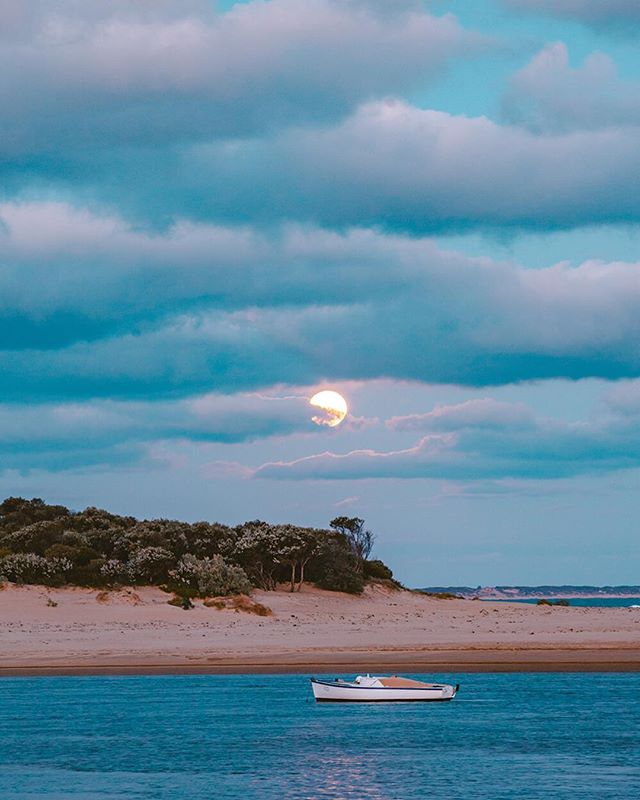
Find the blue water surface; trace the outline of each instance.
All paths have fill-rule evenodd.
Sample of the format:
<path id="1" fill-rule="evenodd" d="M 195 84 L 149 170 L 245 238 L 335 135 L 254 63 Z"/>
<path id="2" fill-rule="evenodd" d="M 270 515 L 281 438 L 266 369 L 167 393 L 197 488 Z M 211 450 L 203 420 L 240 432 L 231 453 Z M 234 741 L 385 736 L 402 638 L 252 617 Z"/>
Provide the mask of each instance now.
<path id="1" fill-rule="evenodd" d="M 315 704 L 305 675 L 7 678 L 0 680 L 0 799 L 9 800 L 44 798 L 51 800 L 219 800 L 253 798 L 274 800 L 311 798 L 397 800 L 413 798 L 512 800 L 592 800 L 640 799 L 640 674 L 488 674 L 435 676 L 462 685 L 458 698 L 449 703 L 367 704 Z"/>
<path id="2" fill-rule="evenodd" d="M 571 606 L 584 607 L 632 607 L 637 606 L 640 610 L 640 597 L 607 598 L 595 597 L 563 598 L 554 598 L 549 598 L 551 602 L 555 603 L 560 599 L 566 599 Z M 539 598 L 497 599 L 483 598 L 483 602 L 494 602 L 502 603 L 506 602 L 513 603 L 518 603 L 537 604 Z"/>

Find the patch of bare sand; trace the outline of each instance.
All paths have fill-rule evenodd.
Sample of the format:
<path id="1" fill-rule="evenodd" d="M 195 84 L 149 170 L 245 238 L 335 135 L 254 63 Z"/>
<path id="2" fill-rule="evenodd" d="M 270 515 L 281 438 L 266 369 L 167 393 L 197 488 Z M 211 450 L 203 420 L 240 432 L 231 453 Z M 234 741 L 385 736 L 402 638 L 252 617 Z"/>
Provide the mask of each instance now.
<path id="1" fill-rule="evenodd" d="M 300 593 L 256 591 L 248 602 L 272 609 L 271 616 L 243 613 L 233 601 L 224 601 L 225 608 L 209 607 L 197 600 L 189 611 L 168 605 L 169 595 L 154 587 L 127 588 L 107 593 L 81 588 L 55 588 L 8 585 L 0 595 L 0 672 L 32 671 L 242 671 L 392 669 L 420 671 L 424 669 L 640 669 L 640 609 L 557 607 L 442 599 L 372 585 L 360 597 L 305 587 Z"/>

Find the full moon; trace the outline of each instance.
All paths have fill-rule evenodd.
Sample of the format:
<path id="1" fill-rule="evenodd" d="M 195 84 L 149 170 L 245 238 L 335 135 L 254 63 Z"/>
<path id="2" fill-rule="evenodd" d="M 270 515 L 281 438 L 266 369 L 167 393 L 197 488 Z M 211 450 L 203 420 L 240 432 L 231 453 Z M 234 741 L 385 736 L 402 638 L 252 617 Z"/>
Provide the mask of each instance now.
<path id="1" fill-rule="evenodd" d="M 322 411 L 324 413 L 312 416 L 312 421 L 317 424 L 332 427 L 338 426 L 344 419 L 348 412 L 348 407 L 344 398 L 339 393 L 329 390 L 325 390 L 315 394 L 310 400 L 310 405 Z"/>

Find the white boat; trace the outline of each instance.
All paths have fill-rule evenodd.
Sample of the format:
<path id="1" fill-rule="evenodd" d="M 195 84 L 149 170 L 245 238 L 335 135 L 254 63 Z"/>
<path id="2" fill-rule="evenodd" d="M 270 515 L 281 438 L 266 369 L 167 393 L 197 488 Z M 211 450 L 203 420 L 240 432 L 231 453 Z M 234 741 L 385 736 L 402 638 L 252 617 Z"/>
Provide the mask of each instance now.
<path id="1" fill-rule="evenodd" d="M 359 675 L 352 681 L 337 679 L 331 681 L 311 678 L 311 683 L 315 699 L 319 702 L 421 701 L 445 701 L 452 700 L 459 689 L 459 685 L 428 683 L 394 675 L 389 677 L 368 675 L 364 676 Z"/>

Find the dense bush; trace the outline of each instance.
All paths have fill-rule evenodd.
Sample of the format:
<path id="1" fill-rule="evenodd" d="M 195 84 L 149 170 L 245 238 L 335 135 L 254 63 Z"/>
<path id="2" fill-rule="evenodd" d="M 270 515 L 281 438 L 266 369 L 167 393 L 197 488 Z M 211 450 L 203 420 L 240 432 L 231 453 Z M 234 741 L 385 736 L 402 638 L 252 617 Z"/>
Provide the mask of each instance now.
<path id="1" fill-rule="evenodd" d="M 253 587 L 269 590 L 286 581 L 292 591 L 298 591 L 306 579 L 325 589 L 359 593 L 368 578 L 391 578 L 392 573 L 382 562 L 365 560 L 374 537 L 363 528 L 363 520 L 342 518 L 333 521 L 331 529 L 318 529 L 289 525 L 273 525 L 257 519 L 235 527 L 206 522 L 186 523 L 165 519 L 143 520 L 116 515 L 93 507 L 74 513 L 62 506 L 45 504 L 41 499 L 8 498 L 0 504 L 0 579 L 17 582 L 56 585 L 66 583 L 96 587 L 130 584 L 165 585 L 184 597 L 247 593 Z"/>
<path id="2" fill-rule="evenodd" d="M 570 606 L 570 600 L 563 598 L 556 601 L 551 600 L 545 598 L 537 600 L 537 605 L 550 606 Z"/>
<path id="3" fill-rule="evenodd" d="M 376 559 L 374 560 L 366 560 L 363 565 L 364 577 L 369 578 L 383 580 L 393 580 L 393 571 L 385 564 L 380 560 Z"/>
<path id="4" fill-rule="evenodd" d="M 0 581 L 11 581 L 17 583 L 56 585 L 63 583 L 66 575 L 71 571 L 72 564 L 69 560 L 62 558 L 48 559 L 34 553 L 25 553 L 19 552 L 5 556 L 0 562 Z"/>
<path id="5" fill-rule="evenodd" d="M 166 580 L 174 560 L 173 555 L 167 548 L 156 546 L 146 546 L 130 553 L 126 568 L 132 583 L 160 583 Z"/>
<path id="6" fill-rule="evenodd" d="M 318 563 L 309 571 L 310 577 L 321 588 L 336 591 L 341 591 L 356 594 L 361 593 L 364 587 L 365 581 L 359 560 L 350 547 L 348 541 L 339 533 L 332 531 L 324 539 L 321 546 Z"/>
<path id="7" fill-rule="evenodd" d="M 175 569 L 170 572 L 171 585 L 175 587 L 177 593 L 184 594 L 186 590 L 193 594 L 201 597 L 216 596 L 223 596 L 249 593 L 252 588 L 251 584 L 242 568 L 228 563 L 218 554 L 200 559 L 191 554 L 185 554 L 180 561 Z"/>

